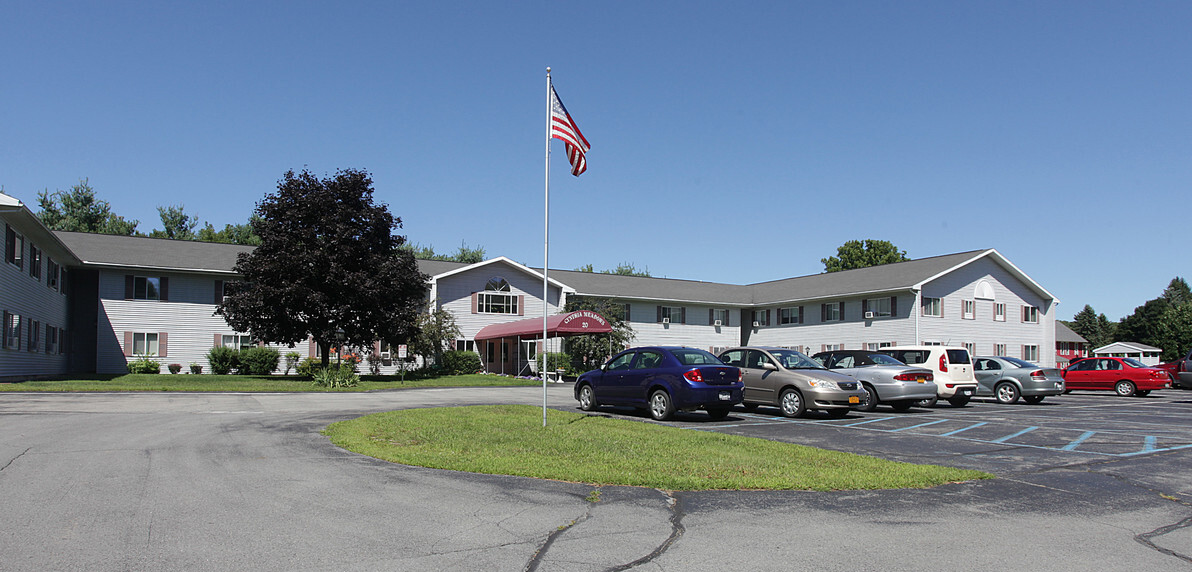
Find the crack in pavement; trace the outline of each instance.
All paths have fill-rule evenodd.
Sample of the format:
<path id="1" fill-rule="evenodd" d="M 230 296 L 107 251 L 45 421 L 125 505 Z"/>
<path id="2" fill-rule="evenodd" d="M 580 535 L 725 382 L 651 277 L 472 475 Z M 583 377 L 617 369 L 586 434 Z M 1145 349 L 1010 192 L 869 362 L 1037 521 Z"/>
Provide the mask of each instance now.
<path id="1" fill-rule="evenodd" d="M 609 568 L 604 572 L 621 572 L 651 562 L 666 552 L 685 532 L 685 528 L 681 521 L 684 515 L 680 501 L 671 491 L 658 490 L 665 496 L 670 514 L 669 521 L 671 525 L 671 532 L 667 539 L 649 553 L 628 563 Z M 552 532 L 534 554 L 522 572 L 532 572 L 536 571 L 550 547 L 560 536 L 591 517 L 593 503 L 589 501 L 589 506 L 583 515 L 576 519 Z"/>
<path id="2" fill-rule="evenodd" d="M 31 450 L 31 446 L 9 460 L 3 467 L 0 467 L 0 471 L 7 469 L 11 464 Z"/>
<path id="3" fill-rule="evenodd" d="M 1187 556 L 1170 549 L 1161 547 L 1153 543 L 1151 539 L 1192 525 L 1192 515 L 1176 523 L 1161 527 L 1152 531 L 1135 535 L 1134 540 L 1161 553 L 1181 559 L 1188 562 L 1192 563 L 1192 557 Z"/>

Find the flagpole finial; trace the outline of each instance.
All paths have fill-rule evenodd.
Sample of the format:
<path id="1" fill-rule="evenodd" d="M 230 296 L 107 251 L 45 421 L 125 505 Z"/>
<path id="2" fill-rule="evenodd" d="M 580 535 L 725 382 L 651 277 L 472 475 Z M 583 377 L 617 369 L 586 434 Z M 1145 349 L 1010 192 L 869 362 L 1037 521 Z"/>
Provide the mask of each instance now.
<path id="1" fill-rule="evenodd" d="M 547 73 L 549 74 L 551 72 L 551 68 L 548 66 L 546 69 Z"/>

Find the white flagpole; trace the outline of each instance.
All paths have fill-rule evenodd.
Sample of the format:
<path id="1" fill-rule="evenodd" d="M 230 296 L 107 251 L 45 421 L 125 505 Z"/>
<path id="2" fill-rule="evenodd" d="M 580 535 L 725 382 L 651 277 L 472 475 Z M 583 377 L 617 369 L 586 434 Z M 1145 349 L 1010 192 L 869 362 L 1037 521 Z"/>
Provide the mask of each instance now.
<path id="1" fill-rule="evenodd" d="M 543 427 L 547 426 L 547 370 L 548 298 L 549 222 L 549 165 L 551 134 L 552 107 L 550 70 L 547 66 L 546 114 L 545 181 L 544 218 L 543 306 L 542 364 L 540 373 L 543 383 Z"/>

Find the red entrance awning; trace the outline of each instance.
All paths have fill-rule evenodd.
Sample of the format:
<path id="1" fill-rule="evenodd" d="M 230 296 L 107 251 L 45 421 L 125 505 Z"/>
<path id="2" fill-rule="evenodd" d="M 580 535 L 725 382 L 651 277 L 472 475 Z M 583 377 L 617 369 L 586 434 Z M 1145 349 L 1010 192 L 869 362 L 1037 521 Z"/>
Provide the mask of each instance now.
<path id="1" fill-rule="evenodd" d="M 549 316 L 546 321 L 548 337 L 563 337 L 576 335 L 610 333 L 611 327 L 607 319 L 593 311 L 576 311 L 565 314 Z M 543 332 L 543 321 L 540 317 L 487 326 L 481 329 L 474 337 L 476 341 L 503 338 L 541 339 Z"/>

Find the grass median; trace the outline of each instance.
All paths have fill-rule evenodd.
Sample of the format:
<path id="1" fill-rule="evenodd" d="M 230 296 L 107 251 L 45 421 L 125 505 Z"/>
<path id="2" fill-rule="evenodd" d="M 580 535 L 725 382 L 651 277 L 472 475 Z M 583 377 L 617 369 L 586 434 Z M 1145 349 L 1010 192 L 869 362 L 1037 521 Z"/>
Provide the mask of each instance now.
<path id="1" fill-rule="evenodd" d="M 333 388 L 315 386 L 309 378 L 294 376 L 205 375 L 179 374 L 126 374 L 54 380 L 33 380 L 0 384 L 0 391 L 17 392 L 357 392 L 388 389 L 422 387 L 516 386 L 527 385 L 541 385 L 541 381 L 496 375 L 464 375 L 402 380 L 397 376 L 377 376 L 363 375 L 357 387 Z"/>
<path id="2" fill-rule="evenodd" d="M 355 452 L 396 463 L 469 472 L 523 476 L 593 484 L 640 486 L 671 490 L 748 489 L 795 490 L 836 490 L 922 488 L 953 482 L 992 478 L 989 473 L 930 465 L 919 465 L 772 441 L 571 412 L 548 410 L 548 427 L 542 427 L 542 408 L 524 405 L 503 405 L 402 410 L 370 415 L 330 425 L 324 432 L 334 444 Z"/>

